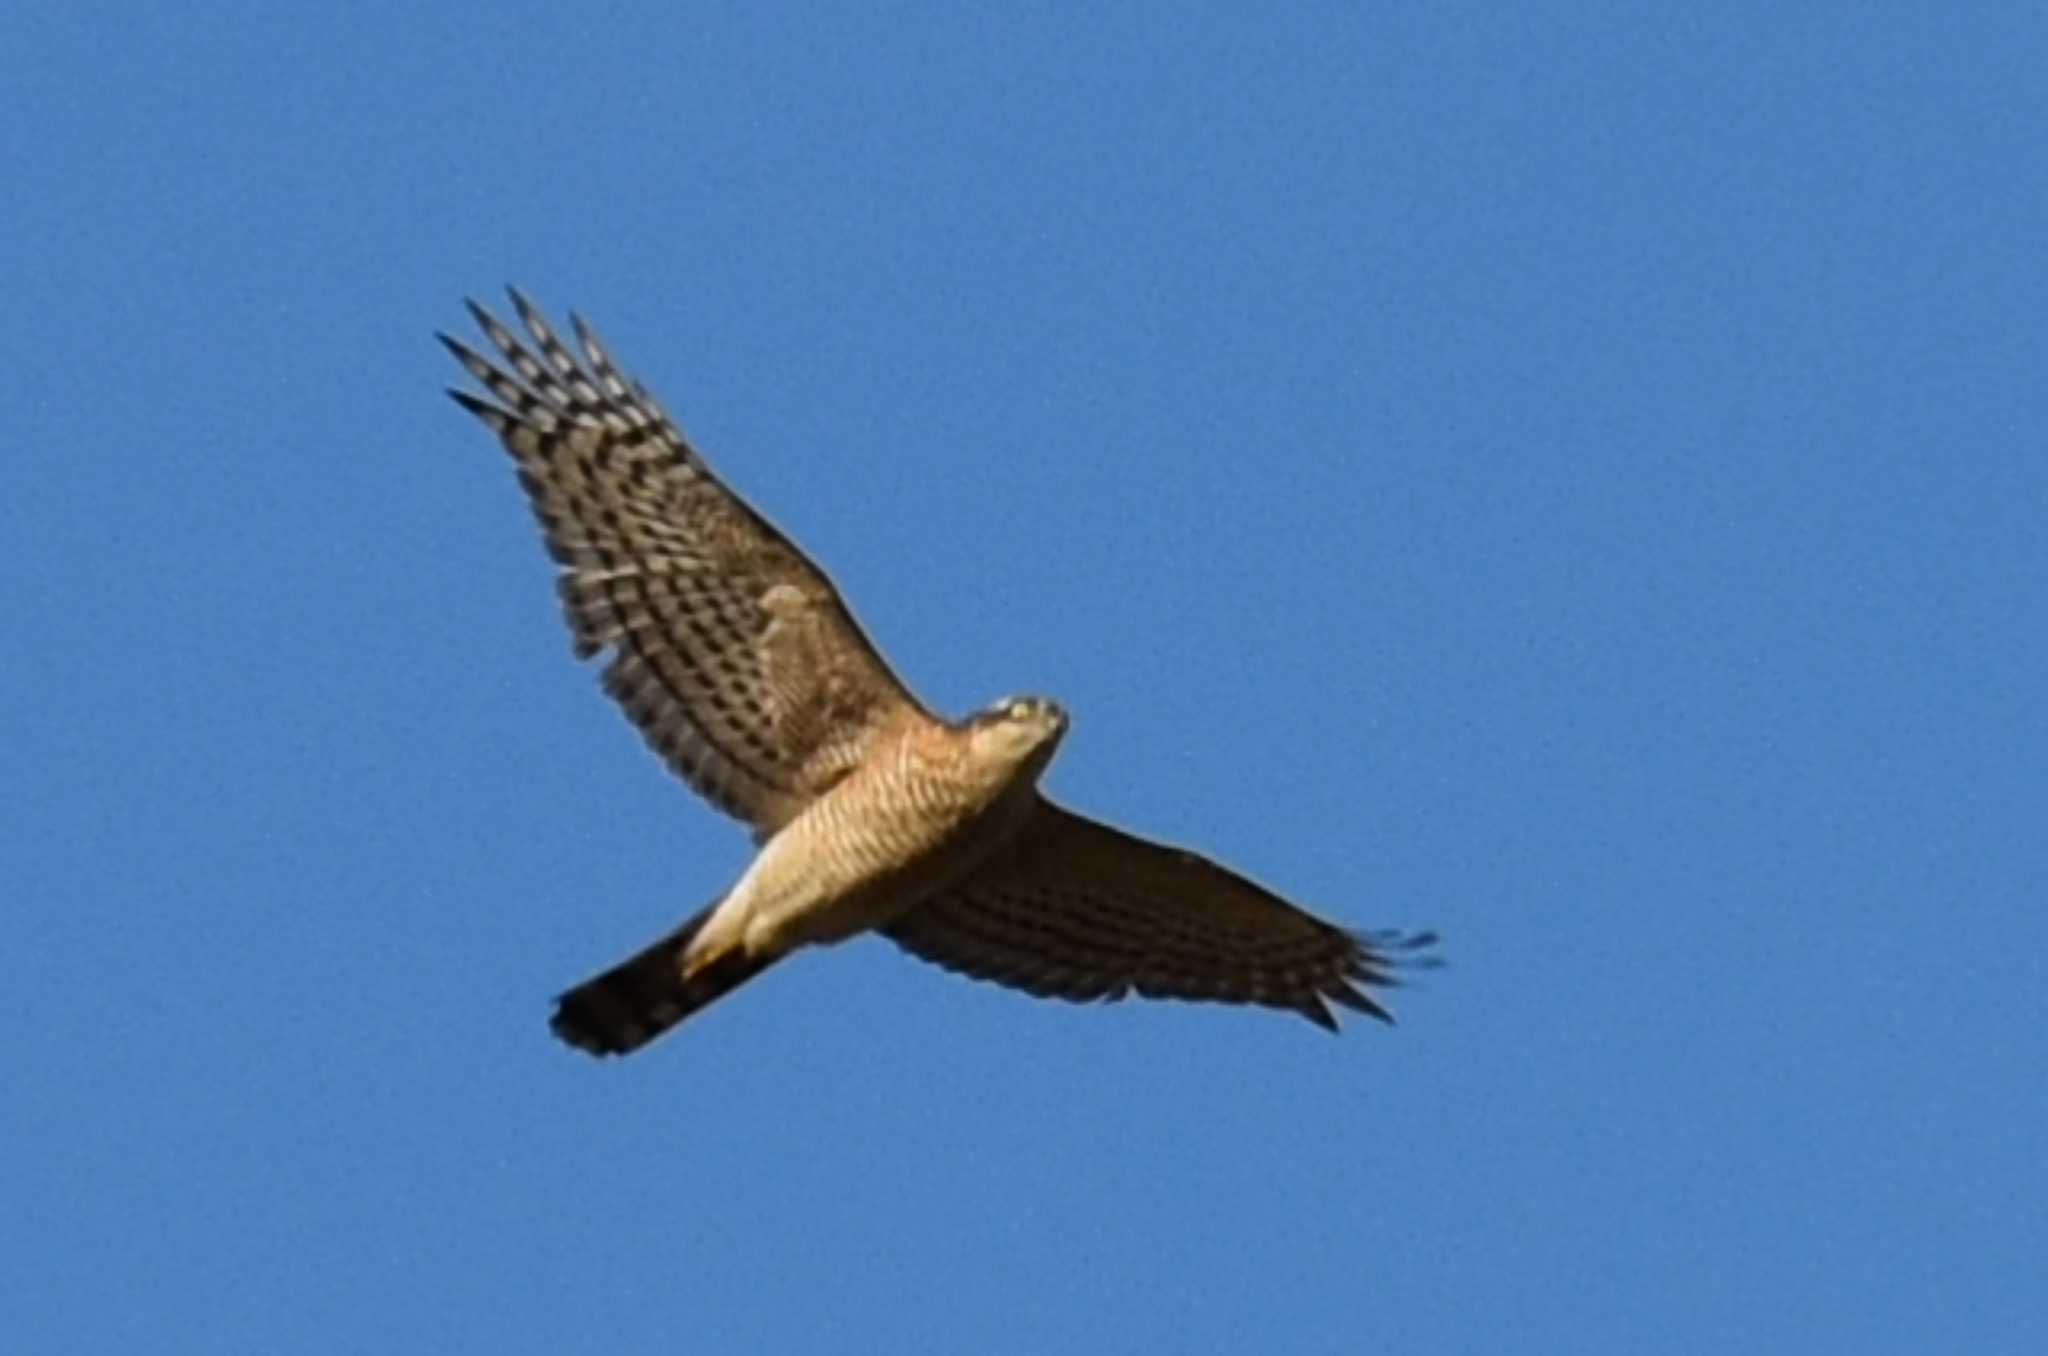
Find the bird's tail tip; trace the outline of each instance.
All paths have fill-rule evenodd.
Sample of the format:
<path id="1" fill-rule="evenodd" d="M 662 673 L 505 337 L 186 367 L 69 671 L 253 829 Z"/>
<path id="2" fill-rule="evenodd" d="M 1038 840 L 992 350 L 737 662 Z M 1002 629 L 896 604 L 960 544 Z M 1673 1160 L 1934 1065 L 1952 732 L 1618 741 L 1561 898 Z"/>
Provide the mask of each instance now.
<path id="1" fill-rule="evenodd" d="M 779 956 L 759 956 L 736 947 L 714 956 L 689 956 L 690 948 L 712 911 L 709 907 L 671 933 L 620 964 L 559 995 L 549 1026 L 564 1043 L 598 1057 L 628 1054 L 644 1046 L 772 964 Z"/>

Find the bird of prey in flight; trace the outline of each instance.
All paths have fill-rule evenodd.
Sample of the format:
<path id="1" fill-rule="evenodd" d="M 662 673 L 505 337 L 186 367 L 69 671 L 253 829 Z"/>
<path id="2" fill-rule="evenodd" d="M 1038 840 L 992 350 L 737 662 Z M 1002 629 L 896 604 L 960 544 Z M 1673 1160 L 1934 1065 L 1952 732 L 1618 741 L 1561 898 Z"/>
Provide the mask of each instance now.
<path id="1" fill-rule="evenodd" d="M 646 390 L 619 370 L 591 329 L 576 317 L 574 354 L 525 296 L 511 292 L 524 336 L 472 301 L 469 306 L 494 355 L 439 336 L 487 395 L 450 391 L 509 451 L 558 570 L 557 588 L 578 657 L 608 654 L 603 684 L 667 766 L 714 805 L 752 827 L 759 850 L 735 883 L 670 934 L 558 997 L 551 1027 L 563 1041 L 599 1056 L 632 1052 L 797 949 L 875 931 L 924 961 L 1036 995 L 1082 1001 L 1138 996 L 1266 1005 L 1335 1029 L 1330 1003 L 1390 1021 L 1372 994 L 1435 938 L 1337 928 L 1204 856 L 1130 835 L 1055 804 L 1036 785 L 1069 725 L 1064 709 L 1044 697 L 1010 697 L 956 722 L 933 715 L 894 675 L 822 571 L 777 529 L 724 485 Z"/>

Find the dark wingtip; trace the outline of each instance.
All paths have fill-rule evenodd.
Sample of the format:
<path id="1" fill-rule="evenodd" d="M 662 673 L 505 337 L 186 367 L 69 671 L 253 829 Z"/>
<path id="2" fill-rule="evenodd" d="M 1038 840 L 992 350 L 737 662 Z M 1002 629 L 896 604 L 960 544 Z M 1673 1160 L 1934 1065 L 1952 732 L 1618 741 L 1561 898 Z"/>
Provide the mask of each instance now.
<path id="1" fill-rule="evenodd" d="M 1411 933 L 1395 929 L 1384 929 L 1358 934 L 1358 940 L 1368 954 L 1367 964 L 1392 969 L 1434 969 L 1443 967 L 1447 961 L 1440 955 L 1418 955 L 1439 945 L 1441 937 L 1435 930 L 1427 930 Z M 1390 978 L 1378 982 L 1395 983 Z"/>
<path id="2" fill-rule="evenodd" d="M 488 423 L 495 424 L 508 421 L 509 417 L 504 410 L 463 389 L 449 387 L 445 389 L 449 397 L 464 409 Z"/>
<path id="3" fill-rule="evenodd" d="M 1348 984 L 1340 984 L 1323 991 L 1323 997 L 1390 1026 L 1396 1024 L 1392 1012 L 1366 994 Z"/>
<path id="4" fill-rule="evenodd" d="M 1389 1026 L 1397 1024 L 1393 1013 L 1371 994 L 1371 989 L 1400 987 L 1403 981 L 1394 971 L 1437 968 L 1444 964 L 1439 957 L 1415 954 L 1437 944 L 1437 934 L 1431 931 L 1406 933 L 1394 929 L 1349 933 L 1353 949 L 1343 967 L 1343 976 L 1319 991 L 1318 999 L 1334 1003 Z M 1302 1008 L 1306 1015 L 1317 1021 L 1317 1014 Z M 1335 1030 L 1335 1023 L 1317 1022 Z"/>
<path id="5" fill-rule="evenodd" d="M 1417 933 L 1401 935 L 1388 943 L 1388 950 L 1404 954 L 1398 963 L 1421 968 L 1431 968 L 1443 965 L 1446 960 L 1441 956 L 1416 956 L 1409 954 L 1437 947 L 1440 941 L 1439 934 L 1433 930 L 1426 930 Z"/>
<path id="6" fill-rule="evenodd" d="M 508 283 L 505 289 L 518 315 L 531 326 L 532 322 L 543 318 L 539 308 L 530 297 L 515 285 Z"/>
<path id="7" fill-rule="evenodd" d="M 1312 1023 L 1333 1035 L 1339 1034 L 1340 1030 L 1339 1024 L 1324 1002 L 1319 997 L 1302 1003 L 1297 1010 Z"/>
<path id="8" fill-rule="evenodd" d="M 502 324 L 490 311 L 474 298 L 464 297 L 464 305 L 478 325 L 488 334 L 493 329 L 503 329 Z"/>

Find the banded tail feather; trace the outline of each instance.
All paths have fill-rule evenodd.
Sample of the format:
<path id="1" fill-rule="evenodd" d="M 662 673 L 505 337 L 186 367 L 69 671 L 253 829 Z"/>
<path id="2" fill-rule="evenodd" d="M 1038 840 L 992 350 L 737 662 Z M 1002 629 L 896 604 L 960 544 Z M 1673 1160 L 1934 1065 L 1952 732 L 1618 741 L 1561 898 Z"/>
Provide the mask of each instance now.
<path id="1" fill-rule="evenodd" d="M 778 956 L 758 957 L 737 950 L 713 959 L 686 980 L 683 967 L 686 951 L 715 908 L 715 903 L 632 957 L 558 996 L 550 1027 L 563 1042 L 599 1057 L 632 1053 L 774 963 Z"/>

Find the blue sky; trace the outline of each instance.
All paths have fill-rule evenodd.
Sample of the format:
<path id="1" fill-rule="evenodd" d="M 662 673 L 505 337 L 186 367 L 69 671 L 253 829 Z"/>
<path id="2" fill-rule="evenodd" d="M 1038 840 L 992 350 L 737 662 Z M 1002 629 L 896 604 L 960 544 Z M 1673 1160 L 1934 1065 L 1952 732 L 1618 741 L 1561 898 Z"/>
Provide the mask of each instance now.
<path id="1" fill-rule="evenodd" d="M 14 930 L 0 1135 L 0 1336 L 29 1351 L 1683 1351 L 2034 1352 L 2048 1346 L 2048 947 L 2045 753 L 2048 25 L 2000 6 L 1577 6 L 1234 7 L 646 6 L 141 12 L 30 4 L 1 21 L 11 460 L 0 530 L 11 646 L 0 671 L 0 882 Z M 674 924 L 738 872 L 744 835 L 669 779 L 567 651 L 542 554 L 504 458 L 440 390 L 459 375 L 429 337 L 508 280 L 591 317 L 727 477 L 825 564 L 909 682 L 953 713 L 1017 689 L 1055 694 L 1076 716 L 1048 785 L 1071 804 L 1223 858 L 1346 923 L 1437 927 L 1453 965 L 1395 994 L 1401 1025 L 1326 1035 L 1276 1014 L 1172 1005 L 1076 1009 L 962 981 L 867 940 L 789 962 L 641 1056 L 600 1066 L 548 1038 L 549 996 Z"/>

